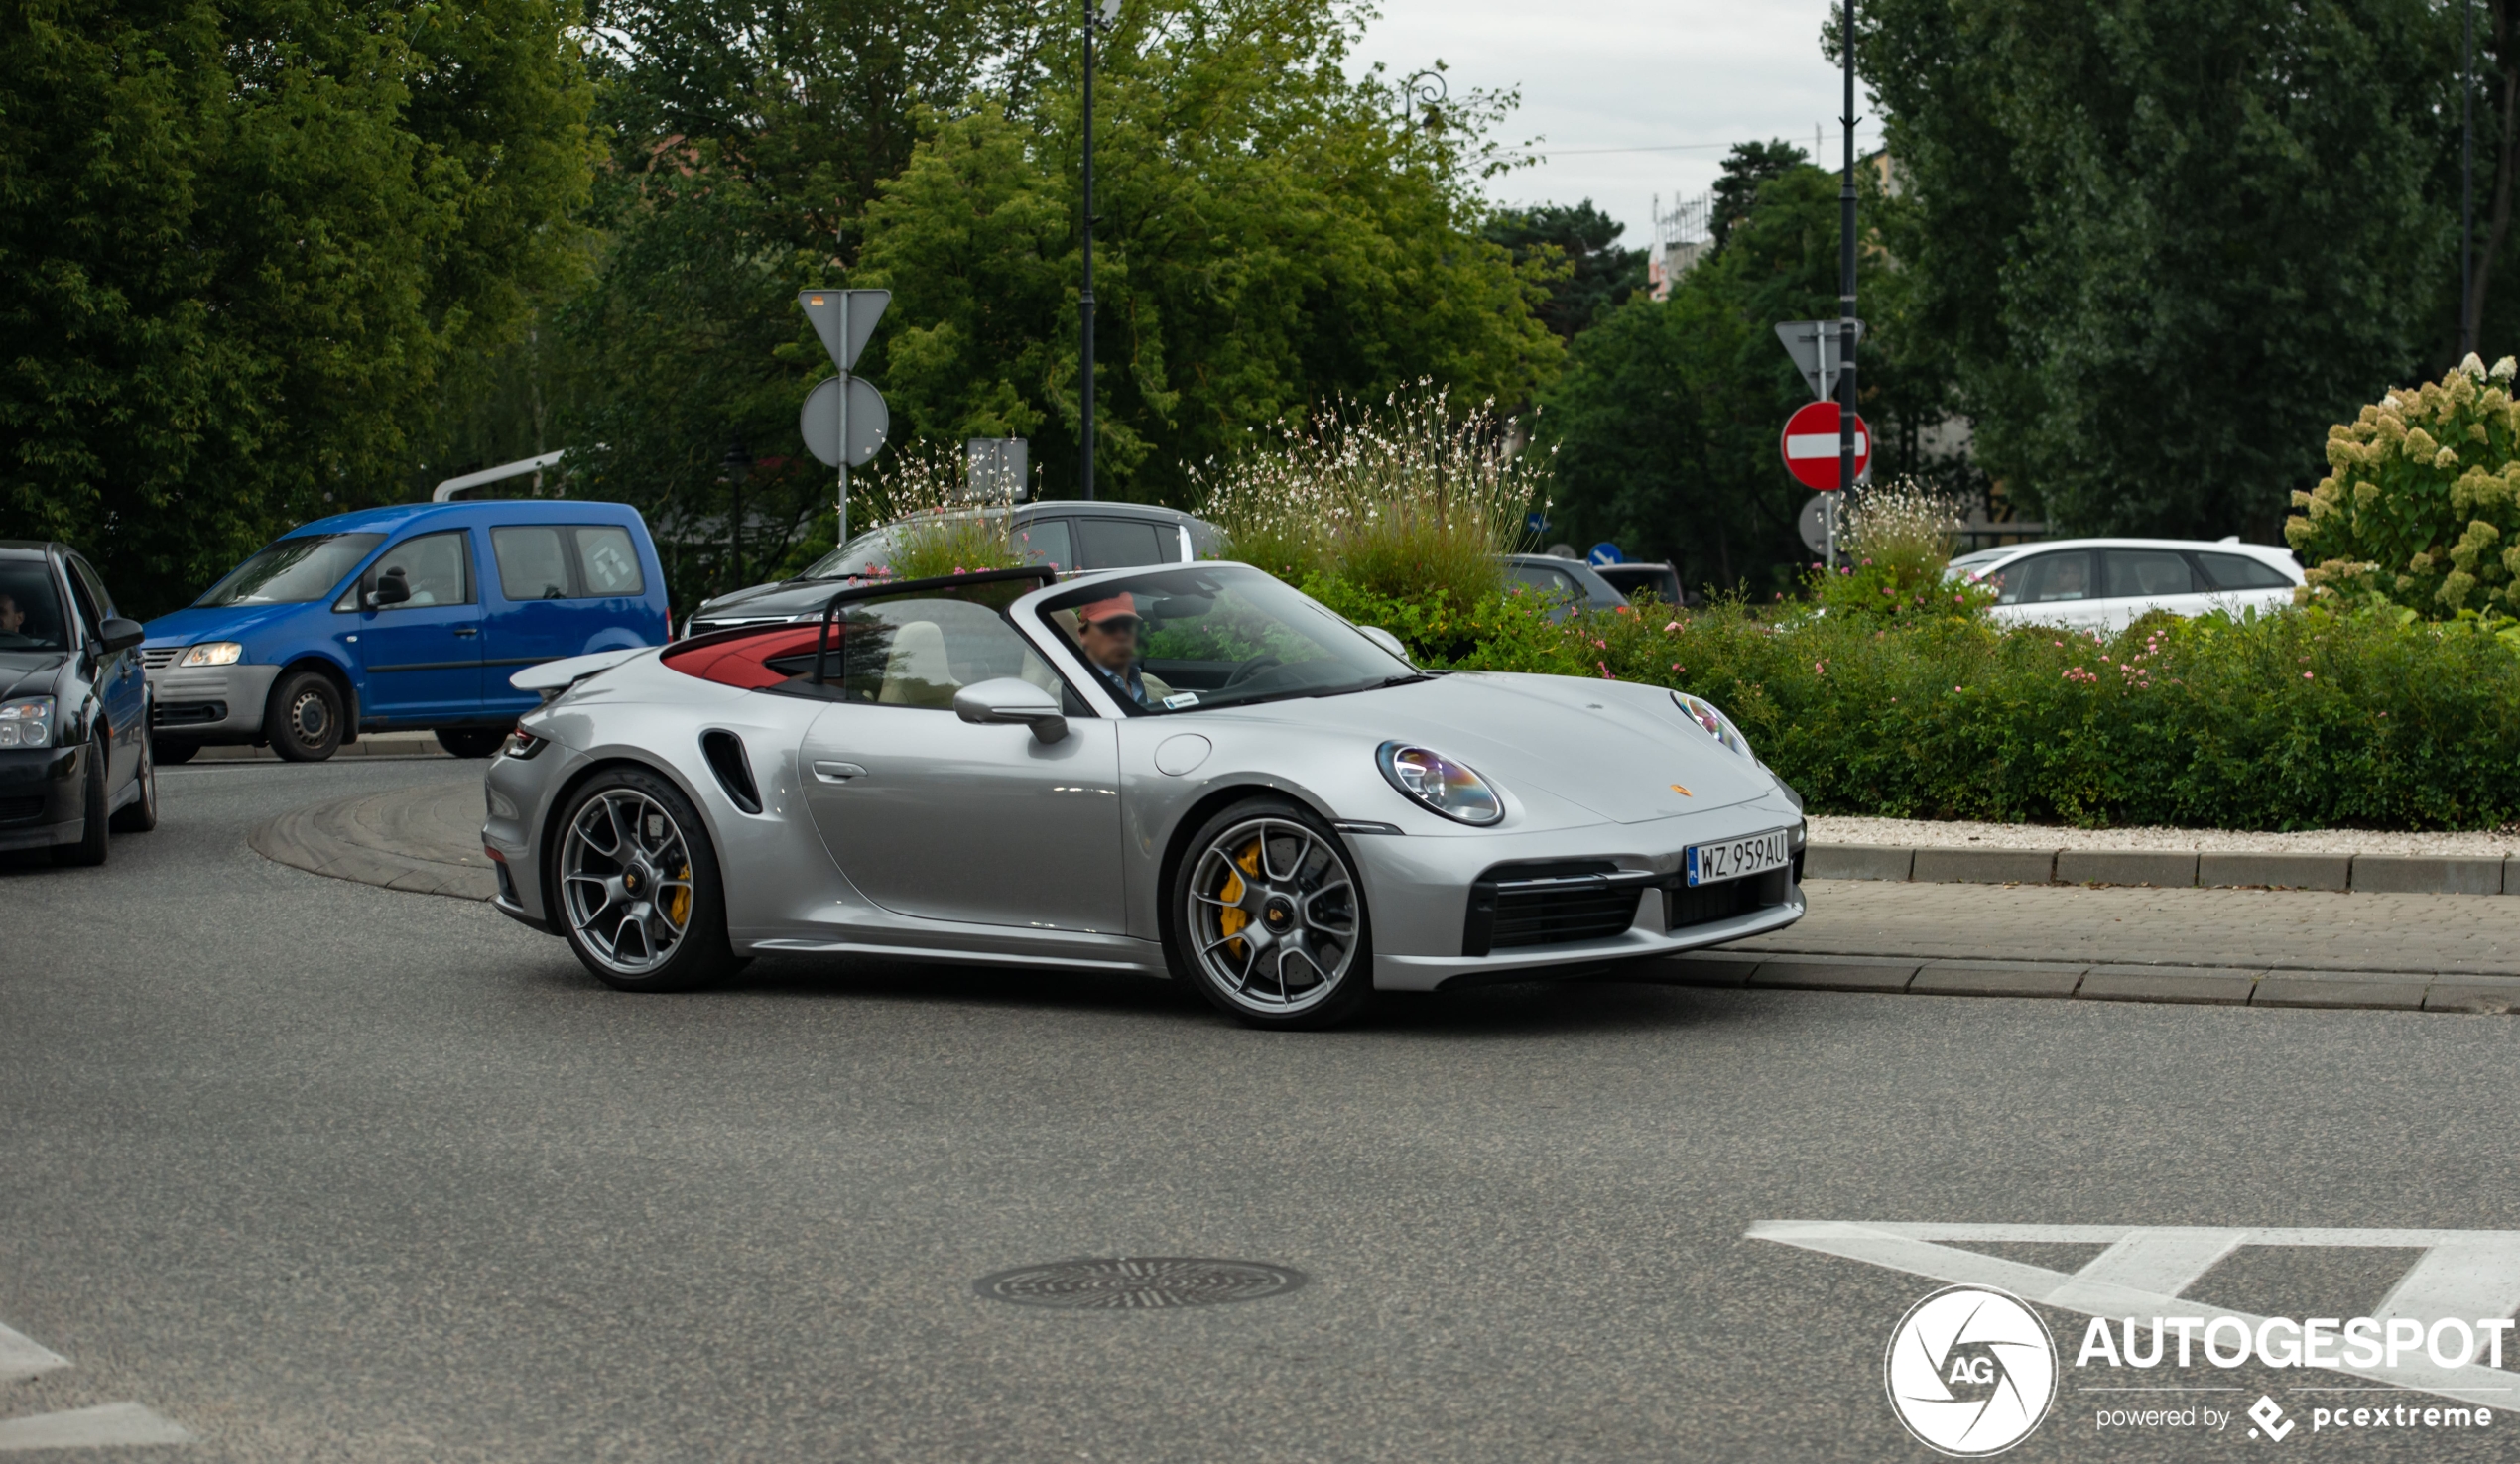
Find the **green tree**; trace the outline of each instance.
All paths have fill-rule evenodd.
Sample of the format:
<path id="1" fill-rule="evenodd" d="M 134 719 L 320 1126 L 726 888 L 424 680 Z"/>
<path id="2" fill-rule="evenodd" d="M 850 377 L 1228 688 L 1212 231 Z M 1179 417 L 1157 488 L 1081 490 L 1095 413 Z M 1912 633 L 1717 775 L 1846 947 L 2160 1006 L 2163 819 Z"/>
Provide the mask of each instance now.
<path id="1" fill-rule="evenodd" d="M 1556 446 L 1563 532 L 1579 540 L 1598 537 L 1679 566 L 1688 587 L 1748 585 L 1762 593 L 1787 589 L 1808 557 L 1795 525 L 1811 494 L 1783 472 L 1778 436 L 1787 416 L 1812 400 L 1808 387 L 1773 333 L 1777 322 L 1836 315 L 1840 227 L 1839 179 L 1800 165 L 1761 183 L 1721 248 L 1676 282 L 1665 303 L 1633 298 L 1572 343 L 1567 371 L 1545 399 L 1542 434 Z M 1944 392 L 1936 360 L 1913 354 L 1903 330 L 1912 281 L 1876 246 L 1868 248 L 1863 301 L 1868 332 L 1859 360 L 1862 413 L 1876 434 L 1875 476 L 1950 477 L 1956 465 L 1928 458 L 1918 448 L 1920 429 L 1942 417 Z"/>
<path id="2" fill-rule="evenodd" d="M 1758 199 L 1761 187 L 1770 180 L 1811 164 L 1811 159 L 1802 149 L 1782 140 L 1733 144 L 1721 166 L 1718 178 L 1711 190 L 1713 204 L 1708 227 L 1718 250 L 1728 239 L 1732 228 L 1748 216 Z"/>
<path id="3" fill-rule="evenodd" d="M 1646 251 L 1616 245 L 1624 226 L 1601 212 L 1587 198 L 1576 205 L 1544 204 L 1496 212 L 1481 229 L 1483 238 L 1505 248 L 1518 265 L 1564 260 L 1568 276 L 1551 286 L 1539 312 L 1542 321 L 1564 340 L 1592 325 L 1606 310 L 1646 285 Z"/>
<path id="4" fill-rule="evenodd" d="M 187 0 L 31 0 L 0 15 L 0 535 L 61 538 L 81 546 L 143 614 L 178 604 L 274 532 L 320 512 L 401 496 L 404 457 L 448 354 L 520 328 L 532 294 L 564 276 L 572 258 L 568 214 L 586 185 L 586 87 L 566 10 L 545 0 L 463 0 L 418 8 L 378 4 L 328 8 L 288 0 L 217 6 Z"/>
<path id="5" fill-rule="evenodd" d="M 1378 398 L 1423 376 L 1449 387 L 1456 400 L 1528 401 L 1555 372 L 1562 347 L 1533 313 L 1564 264 L 1536 259 L 1521 266 L 1477 232 L 1488 210 L 1475 184 L 1494 155 L 1479 131 L 1498 105 L 1485 97 L 1447 112 L 1452 130 L 1431 137 L 1393 121 L 1383 85 L 1344 74 L 1351 16 L 1325 0 L 1186 0 L 1129 7 L 1097 61 L 1097 472 L 1103 492 L 1143 500 L 1187 501 L 1192 466 L 1241 450 L 1253 431 L 1345 396 Z M 969 112 L 943 116 L 866 215 L 866 246 L 849 283 L 892 288 L 895 304 L 866 365 L 894 403 L 897 436 L 1028 435 L 1049 496 L 1072 493 L 1077 468 L 1078 58 L 1065 41 L 1042 50 L 1037 83 L 995 92 Z"/>
<path id="6" fill-rule="evenodd" d="M 1882 0 L 1861 13 L 1858 58 L 1878 93 L 1904 188 L 1885 235 L 1915 283 L 1914 323 L 1950 361 L 1983 466 L 2069 532 L 2273 535 L 2288 494 L 2320 476 L 2321 430 L 2415 367 L 2455 304 L 2455 169 L 2444 169 L 2445 125 L 2456 128 L 2457 16 L 2417 0 L 2080 0 L 2058 7 L 2015 0 Z"/>

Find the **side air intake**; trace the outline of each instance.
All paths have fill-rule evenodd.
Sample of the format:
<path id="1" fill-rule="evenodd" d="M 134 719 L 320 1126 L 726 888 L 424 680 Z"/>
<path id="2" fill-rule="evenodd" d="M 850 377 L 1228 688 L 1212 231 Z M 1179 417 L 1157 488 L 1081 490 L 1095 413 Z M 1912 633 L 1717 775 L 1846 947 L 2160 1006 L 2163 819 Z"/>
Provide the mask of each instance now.
<path id="1" fill-rule="evenodd" d="M 735 733 L 721 729 L 704 732 L 701 738 L 703 753 L 720 787 L 734 804 L 745 814 L 760 814 L 763 806 L 755 785 L 743 743 Z"/>

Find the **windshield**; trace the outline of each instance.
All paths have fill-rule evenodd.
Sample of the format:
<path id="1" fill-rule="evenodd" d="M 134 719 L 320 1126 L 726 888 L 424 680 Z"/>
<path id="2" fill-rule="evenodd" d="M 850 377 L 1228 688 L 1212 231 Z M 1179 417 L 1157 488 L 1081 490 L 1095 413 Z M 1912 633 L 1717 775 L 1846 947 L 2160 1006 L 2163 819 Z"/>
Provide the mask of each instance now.
<path id="1" fill-rule="evenodd" d="M 43 557 L 0 558 L 0 651 L 68 650 L 68 629 L 48 563 Z"/>
<path id="2" fill-rule="evenodd" d="M 1244 566 L 1202 566 L 1150 572 L 1084 587 L 1045 602 L 1040 612 L 1103 677 L 1105 685 L 1135 713 L 1175 713 L 1293 697 L 1336 694 L 1417 679 L 1420 674 L 1320 604 L 1262 571 Z"/>
<path id="3" fill-rule="evenodd" d="M 199 607 L 302 603 L 322 599 L 385 539 L 381 533 L 356 533 L 286 538 L 262 549 L 210 588 L 194 604 Z"/>

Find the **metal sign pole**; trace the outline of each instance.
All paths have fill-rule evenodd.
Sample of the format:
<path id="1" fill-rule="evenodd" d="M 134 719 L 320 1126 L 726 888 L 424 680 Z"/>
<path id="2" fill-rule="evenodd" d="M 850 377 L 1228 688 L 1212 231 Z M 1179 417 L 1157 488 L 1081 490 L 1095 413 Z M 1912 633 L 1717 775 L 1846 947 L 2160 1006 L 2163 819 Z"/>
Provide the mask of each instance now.
<path id="1" fill-rule="evenodd" d="M 844 364 L 841 371 L 840 437 L 843 447 L 839 469 L 835 549 L 844 547 L 848 540 L 848 466 L 845 446 L 850 442 L 848 411 L 848 371 Z M 850 295 L 844 294 L 840 297 L 842 340 L 853 340 L 849 325 Z"/>
<path id="2" fill-rule="evenodd" d="M 1839 494 L 1851 492 L 1855 481 L 1857 392 L 1856 343 L 1857 191 L 1855 182 L 1855 0 L 1844 0 L 1842 44 L 1844 102 L 1843 180 L 1841 189 L 1841 255 Z M 1832 533 L 1830 565 L 1834 569 Z"/>

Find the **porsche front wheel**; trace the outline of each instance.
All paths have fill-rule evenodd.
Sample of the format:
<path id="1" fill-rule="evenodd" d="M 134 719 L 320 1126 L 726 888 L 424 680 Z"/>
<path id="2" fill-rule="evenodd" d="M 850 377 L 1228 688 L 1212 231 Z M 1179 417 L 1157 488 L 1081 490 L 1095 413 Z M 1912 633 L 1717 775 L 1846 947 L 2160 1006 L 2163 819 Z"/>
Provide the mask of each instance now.
<path id="1" fill-rule="evenodd" d="M 555 855 L 558 914 L 570 946 L 596 977 L 618 990 L 648 992 L 689 990 L 741 967 L 727 940 L 721 875 L 697 811 L 672 783 L 643 769 L 621 768 L 599 774 L 571 796 Z"/>
<path id="2" fill-rule="evenodd" d="M 1308 810 L 1288 800 L 1257 797 L 1221 811 L 1197 833 L 1174 874 L 1169 957 L 1177 974 L 1193 981 L 1214 1005 L 1250 1025 L 1273 1028 L 1322 1028 L 1351 1016 L 1371 993 L 1372 967 L 1366 912 L 1355 870 L 1337 836 Z"/>

